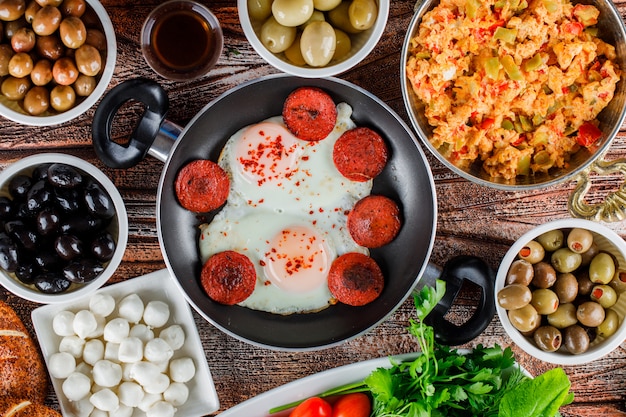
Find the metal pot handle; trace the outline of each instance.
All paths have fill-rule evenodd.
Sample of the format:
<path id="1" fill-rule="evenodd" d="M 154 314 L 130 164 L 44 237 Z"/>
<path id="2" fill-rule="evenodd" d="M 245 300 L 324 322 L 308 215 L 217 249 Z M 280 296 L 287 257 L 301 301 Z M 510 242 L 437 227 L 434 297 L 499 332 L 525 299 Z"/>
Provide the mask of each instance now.
<path id="1" fill-rule="evenodd" d="M 496 311 L 494 294 L 495 274 L 491 267 L 483 260 L 474 256 L 462 255 L 454 258 L 447 262 L 443 270 L 429 263 L 425 273 L 425 279 L 430 281 L 436 278 L 446 281 L 446 291 L 444 297 L 427 317 L 425 322 L 434 328 L 436 340 L 443 344 L 453 346 L 465 344 L 480 335 L 492 321 Z M 472 282 L 481 288 L 481 298 L 472 317 L 460 325 L 451 322 L 444 317 L 450 309 L 457 297 L 465 280 Z"/>
<path id="2" fill-rule="evenodd" d="M 605 174 L 620 173 L 626 177 L 626 159 L 620 159 L 612 161 L 606 161 L 600 157 L 593 163 L 579 174 L 577 178 L 577 186 L 571 194 L 568 203 L 570 211 L 574 216 L 590 220 L 609 222 L 620 221 L 626 219 L 626 183 L 623 183 L 617 191 L 608 194 L 604 200 L 597 204 L 586 204 L 585 197 L 591 186 L 590 175 L 592 171 L 598 174 Z"/>
<path id="3" fill-rule="evenodd" d="M 107 166 L 114 168 L 129 168 L 139 163 L 149 153 L 161 160 L 165 161 L 174 141 L 183 129 L 178 126 L 164 119 L 170 106 L 167 94 L 160 85 L 150 79 L 138 78 L 125 81 L 113 88 L 102 100 L 95 112 L 92 131 L 93 143 L 96 154 Z M 122 145 L 112 140 L 111 135 L 112 123 L 117 112 L 123 104 L 131 100 L 142 102 L 145 106 L 144 112 L 126 144 Z M 160 147 L 155 148 L 156 143 L 161 143 Z M 171 142 L 165 146 L 162 141 Z"/>

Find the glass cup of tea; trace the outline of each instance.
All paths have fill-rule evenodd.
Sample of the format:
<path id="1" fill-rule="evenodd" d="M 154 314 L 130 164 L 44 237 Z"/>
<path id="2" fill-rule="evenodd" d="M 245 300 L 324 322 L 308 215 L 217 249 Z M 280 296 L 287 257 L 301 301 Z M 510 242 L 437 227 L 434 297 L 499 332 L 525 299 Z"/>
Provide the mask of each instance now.
<path id="1" fill-rule="evenodd" d="M 220 56 L 223 48 L 223 34 L 218 20 L 208 8 L 201 4 L 190 0 L 170 0 L 156 7 L 148 16 L 144 22 L 141 33 L 141 46 L 143 57 L 151 68 L 159 75 L 170 80 L 183 81 L 196 79 L 206 75 L 216 63 Z"/>

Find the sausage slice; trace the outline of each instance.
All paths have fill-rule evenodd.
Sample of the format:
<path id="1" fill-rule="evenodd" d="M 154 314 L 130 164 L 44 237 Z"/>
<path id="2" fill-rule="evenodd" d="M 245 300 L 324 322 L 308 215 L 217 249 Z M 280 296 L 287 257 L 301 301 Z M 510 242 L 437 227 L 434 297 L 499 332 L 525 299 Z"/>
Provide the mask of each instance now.
<path id="1" fill-rule="evenodd" d="M 218 165 L 214 162 L 209 160 L 194 160 L 183 167 L 177 175 L 175 182 L 175 192 L 179 202 L 186 209 L 194 212 L 203 213 L 211 211 L 220 207 L 227 200 L 230 187 L 230 181 L 226 172 Z"/>
<path id="2" fill-rule="evenodd" d="M 339 302 L 353 306 L 363 306 L 375 300 L 381 293 L 384 287 L 384 278 L 381 270 L 375 260 L 368 256 L 361 253 L 351 252 L 340 256 L 332 264 L 329 273 L 328 280 L 328 284 L 330 292 Z"/>
<path id="3" fill-rule="evenodd" d="M 201 285 L 209 297 L 216 302 L 227 305 L 233 305 L 242 302 L 251 295 L 254 290 L 256 281 L 256 272 L 252 263 L 248 257 L 240 253 L 229 250 L 215 254 L 208 259 L 203 266 L 201 273 Z"/>
<path id="4" fill-rule="evenodd" d="M 388 158 L 388 149 L 383 139 L 378 133 L 371 129 L 366 127 L 358 127 L 344 132 L 334 145 L 333 154 L 333 161 L 337 169 L 342 175 L 350 180 L 360 182 L 364 182 L 374 178 L 380 174 L 386 165 Z"/>
<path id="5" fill-rule="evenodd" d="M 358 201 L 348 215 L 347 223 L 348 231 L 355 242 L 360 245 L 369 248 L 377 248 L 389 243 L 397 236 L 401 227 L 401 223 L 399 209 L 395 202 L 389 198 L 381 195 L 369 195 Z"/>
<path id="6" fill-rule="evenodd" d="M 324 139 L 333 131 L 337 117 L 337 113 L 336 106 L 332 98 L 326 92 L 319 88 L 313 87 L 300 87 L 289 94 L 284 103 L 282 112 L 283 120 L 288 128 L 294 135 L 300 139 L 308 141 L 316 141 Z"/>

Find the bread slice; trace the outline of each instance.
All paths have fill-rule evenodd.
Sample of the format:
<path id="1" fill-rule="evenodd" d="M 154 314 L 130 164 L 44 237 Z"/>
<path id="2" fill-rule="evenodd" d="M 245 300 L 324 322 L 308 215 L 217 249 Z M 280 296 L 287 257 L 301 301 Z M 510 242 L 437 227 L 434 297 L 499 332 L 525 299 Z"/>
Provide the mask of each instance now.
<path id="1" fill-rule="evenodd" d="M 16 400 L 12 403 L 8 398 L 0 398 L 0 417 L 61 417 L 61 414 L 55 410 L 42 404 L 34 403 L 28 400 Z"/>

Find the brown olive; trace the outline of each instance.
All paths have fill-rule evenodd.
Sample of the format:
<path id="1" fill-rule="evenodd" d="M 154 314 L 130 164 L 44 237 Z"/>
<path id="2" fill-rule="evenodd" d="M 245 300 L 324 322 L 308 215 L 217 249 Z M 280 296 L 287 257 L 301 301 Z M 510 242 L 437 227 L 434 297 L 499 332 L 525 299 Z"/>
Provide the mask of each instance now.
<path id="1" fill-rule="evenodd" d="M 20 100 L 24 98 L 29 89 L 31 85 L 29 78 L 18 78 L 10 76 L 3 80 L 1 85 L 0 90 L 5 97 L 10 100 Z"/>
<path id="2" fill-rule="evenodd" d="M 50 102 L 50 95 L 48 89 L 42 86 L 35 86 L 27 92 L 24 98 L 23 107 L 29 114 L 34 115 L 39 115 L 45 112 L 49 108 Z"/>
<path id="3" fill-rule="evenodd" d="M 581 254 L 581 266 L 588 266 L 593 258 L 594 257 L 600 252 L 599 248 L 596 242 L 594 241 L 588 250 L 582 253 Z"/>
<path id="4" fill-rule="evenodd" d="M 580 295 L 589 295 L 592 289 L 595 284 L 590 280 L 589 275 L 587 269 L 582 271 L 577 271 L 576 275 L 578 283 L 578 291 Z"/>
<path id="5" fill-rule="evenodd" d="M 563 303 L 565 304 L 560 304 L 555 312 L 547 316 L 547 320 L 549 324 L 557 328 L 562 329 L 570 326 L 575 324 L 579 321 L 576 316 L 576 306 L 571 303 Z"/>
<path id="6" fill-rule="evenodd" d="M 541 261 L 533 265 L 534 273 L 532 284 L 538 288 L 549 288 L 553 285 L 557 278 L 555 269 L 549 263 Z"/>
<path id="7" fill-rule="evenodd" d="M 10 61 L 8 66 L 9 74 L 17 78 L 22 78 L 30 75 L 34 65 L 31 57 L 28 53 L 23 52 L 17 53 L 11 57 Z"/>
<path id="8" fill-rule="evenodd" d="M 551 258 L 551 263 L 556 271 L 563 273 L 572 272 L 576 270 L 581 265 L 582 259 L 581 255 L 572 251 L 568 247 L 564 247 L 559 249 L 552 253 Z"/>
<path id="9" fill-rule="evenodd" d="M 68 57 L 64 57 L 54 62 L 52 70 L 53 78 L 57 84 L 67 86 L 73 84 L 76 80 L 79 73 L 74 60 Z"/>
<path id="10" fill-rule="evenodd" d="M 599 303 L 605 309 L 613 306 L 617 301 L 617 294 L 615 290 L 611 286 L 603 284 L 593 286 L 590 296 L 591 300 Z"/>
<path id="11" fill-rule="evenodd" d="M 57 7 L 61 5 L 62 1 L 63 0 L 36 0 L 38 4 L 42 6 L 42 7 L 49 6 Z"/>
<path id="12" fill-rule="evenodd" d="M 539 242 L 533 240 L 529 242 L 519 250 L 519 257 L 531 263 L 531 264 L 535 264 L 543 260 L 545 255 L 545 250 Z"/>
<path id="13" fill-rule="evenodd" d="M 616 311 L 609 308 L 606 312 L 605 319 L 597 328 L 597 335 L 600 337 L 608 337 L 614 334 L 617 330 L 620 324 L 620 320 L 618 315 Z"/>
<path id="14" fill-rule="evenodd" d="M 106 50 L 107 43 L 106 38 L 103 32 L 97 29 L 91 28 L 87 28 L 87 36 L 85 42 L 87 44 L 93 46 L 97 49 L 102 52 Z"/>
<path id="15" fill-rule="evenodd" d="M 40 36 L 47 36 L 53 34 L 58 29 L 59 29 L 62 17 L 58 8 L 53 6 L 45 6 L 36 12 L 32 21 L 32 28 L 35 33 Z"/>
<path id="16" fill-rule="evenodd" d="M 559 229 L 549 231 L 545 232 L 539 236 L 535 239 L 542 245 L 547 252 L 552 252 L 562 247 L 564 243 L 564 236 L 563 231 Z"/>
<path id="17" fill-rule="evenodd" d="M 66 47 L 62 43 L 58 36 L 54 35 L 50 35 L 48 36 L 41 36 L 37 38 L 36 45 L 36 50 L 39 55 L 43 58 L 49 59 L 54 61 L 64 56 Z"/>
<path id="18" fill-rule="evenodd" d="M 579 354 L 583 353 L 587 351 L 590 343 L 589 336 L 585 330 L 581 326 L 577 325 L 574 325 L 569 327 L 564 330 L 563 339 L 563 344 L 570 353 L 575 354 Z"/>
<path id="19" fill-rule="evenodd" d="M 32 22 L 37 11 L 38 11 L 43 7 L 34 0 L 31 0 L 27 5 L 24 13 L 24 17 L 27 23 L 31 24 L 32 26 Z"/>
<path id="20" fill-rule="evenodd" d="M 0 20 L 0 41 L 2 41 L 4 36 L 4 25 L 3 21 Z"/>
<path id="21" fill-rule="evenodd" d="M 58 85 L 53 88 L 50 94 L 50 98 L 51 106 L 56 110 L 61 112 L 69 109 L 74 106 L 76 100 L 76 96 L 75 92 L 71 86 Z"/>
<path id="22" fill-rule="evenodd" d="M 527 332 L 531 331 L 535 329 L 539 326 L 541 319 L 535 308 L 529 304 L 518 309 L 508 311 L 508 316 L 511 323 L 515 328 L 522 332 Z"/>
<path id="23" fill-rule="evenodd" d="M 14 51 L 18 53 L 21 52 L 30 52 L 34 48 L 36 40 L 36 36 L 34 32 L 30 28 L 26 27 L 22 27 L 15 32 L 11 39 L 11 45 Z"/>
<path id="24" fill-rule="evenodd" d="M 567 237 L 567 244 L 570 250 L 574 251 L 573 252 L 581 254 L 587 251 L 591 246 L 593 242 L 593 234 L 588 230 L 580 228 L 575 228 L 570 231 Z"/>
<path id="25" fill-rule="evenodd" d="M 44 86 L 49 83 L 53 79 L 52 70 L 52 65 L 50 61 L 45 59 L 41 59 L 35 63 L 32 71 L 30 75 L 32 81 L 34 85 L 39 86 Z"/>
<path id="26" fill-rule="evenodd" d="M 571 273 L 565 273 L 563 274 L 558 274 L 557 279 L 553 286 L 553 289 L 557 295 L 560 303 L 568 303 L 574 301 L 578 294 L 578 281 L 576 277 Z"/>
<path id="27" fill-rule="evenodd" d="M 596 327 L 604 321 L 605 317 L 605 311 L 603 307 L 597 302 L 593 301 L 586 301 L 579 305 L 577 309 L 576 316 L 579 322 L 583 325 L 589 327 Z"/>
<path id="28" fill-rule="evenodd" d="M 18 19 L 13 21 L 7 22 L 4 23 L 4 34 L 7 39 L 11 39 L 16 32 L 21 28 L 27 26 L 28 24 L 24 18 L 20 18 Z"/>
<path id="29" fill-rule="evenodd" d="M 83 45 L 76 50 L 75 57 L 76 65 L 80 73 L 90 76 L 95 76 L 99 74 L 102 68 L 102 59 L 100 54 L 98 50 L 94 47 L 90 45 Z"/>
<path id="30" fill-rule="evenodd" d="M 550 289 L 540 289 L 533 290 L 531 303 L 537 312 L 542 315 L 546 315 L 554 313 L 557 309 L 559 305 L 558 297 L 555 292 Z"/>
<path id="31" fill-rule="evenodd" d="M 513 284 L 519 284 L 527 286 L 530 285 L 534 275 L 533 265 L 527 261 L 522 259 L 518 259 L 513 262 L 510 267 L 505 280 L 506 285 Z"/>
<path id="32" fill-rule="evenodd" d="M 533 337 L 536 345 L 541 349 L 548 352 L 553 352 L 557 350 L 561 347 L 562 341 L 562 335 L 560 331 L 556 328 L 552 326 L 541 326 L 534 332 Z"/>
<path id="33" fill-rule="evenodd" d="M 15 54 L 11 47 L 7 44 L 0 44 L 0 78 L 9 74 L 9 64 L 11 57 Z"/>
<path id="34" fill-rule="evenodd" d="M 528 287 L 520 284 L 512 284 L 506 286 L 499 291 L 497 297 L 499 305 L 503 308 L 507 310 L 517 309 L 523 307 L 531 302 L 532 294 Z"/>
<path id="35" fill-rule="evenodd" d="M 24 13 L 26 6 L 25 0 L 4 0 L 0 2 L 0 20 L 7 21 L 13 21 L 20 18 Z"/>
<path id="36" fill-rule="evenodd" d="M 65 46 L 72 49 L 77 49 L 85 43 L 87 32 L 86 28 L 83 22 L 80 18 L 73 16 L 67 16 L 61 23 L 59 29 L 60 38 Z"/>
<path id="37" fill-rule="evenodd" d="M 87 6 L 85 0 L 64 0 L 60 7 L 61 11 L 64 16 L 70 16 L 81 17 L 85 13 Z"/>
<path id="38" fill-rule="evenodd" d="M 95 88 L 97 84 L 95 77 L 89 76 L 82 74 L 80 74 L 77 79 L 73 86 L 75 91 L 78 96 L 85 97 L 91 94 Z"/>

